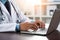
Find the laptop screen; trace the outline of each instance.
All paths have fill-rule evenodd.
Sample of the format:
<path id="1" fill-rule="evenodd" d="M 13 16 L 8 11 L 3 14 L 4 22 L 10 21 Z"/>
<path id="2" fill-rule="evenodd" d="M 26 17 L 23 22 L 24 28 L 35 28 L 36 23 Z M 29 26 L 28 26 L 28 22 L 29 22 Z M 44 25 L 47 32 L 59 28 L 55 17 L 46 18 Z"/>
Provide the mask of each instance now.
<path id="1" fill-rule="evenodd" d="M 52 32 L 57 29 L 60 19 L 60 9 L 56 9 L 51 20 L 47 33 L 48 34 Z"/>

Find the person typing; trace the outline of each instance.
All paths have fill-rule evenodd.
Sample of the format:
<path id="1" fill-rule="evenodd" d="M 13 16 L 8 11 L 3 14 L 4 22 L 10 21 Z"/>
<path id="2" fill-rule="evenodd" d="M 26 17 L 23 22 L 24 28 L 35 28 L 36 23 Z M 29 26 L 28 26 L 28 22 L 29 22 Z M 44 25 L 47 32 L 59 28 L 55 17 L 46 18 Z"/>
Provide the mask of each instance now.
<path id="1" fill-rule="evenodd" d="M 0 9 L 1 7 L 0 12 L 2 15 L 3 13 L 3 18 L 1 19 L 3 19 L 0 23 L 0 32 L 6 32 L 11 31 L 20 32 L 21 30 L 26 31 L 30 30 L 28 29 L 37 30 L 39 28 L 45 28 L 45 23 L 39 20 L 35 20 L 36 21 L 32 22 L 33 20 L 31 20 L 27 17 L 20 11 L 19 10 L 14 3 L 14 1 L 12 0 L 0 0 L 0 5 L 1 3 Z M 18 19 L 18 24 L 17 22 Z M 2 11 L 2 12 L 1 13 L 1 11 Z"/>

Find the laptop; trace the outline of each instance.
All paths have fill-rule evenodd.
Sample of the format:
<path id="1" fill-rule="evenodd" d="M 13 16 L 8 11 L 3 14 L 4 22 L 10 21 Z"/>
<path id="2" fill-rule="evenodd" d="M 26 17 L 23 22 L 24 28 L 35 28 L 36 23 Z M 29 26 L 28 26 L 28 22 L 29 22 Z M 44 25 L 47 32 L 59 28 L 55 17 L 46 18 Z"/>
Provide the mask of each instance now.
<path id="1" fill-rule="evenodd" d="M 36 31 L 29 32 L 27 31 L 22 31 L 20 32 L 24 34 L 28 34 L 41 35 L 47 35 L 53 32 L 53 31 L 57 29 L 60 19 L 60 9 L 56 9 L 51 20 L 50 24 L 46 24 L 45 29 L 41 29 L 41 28 Z"/>

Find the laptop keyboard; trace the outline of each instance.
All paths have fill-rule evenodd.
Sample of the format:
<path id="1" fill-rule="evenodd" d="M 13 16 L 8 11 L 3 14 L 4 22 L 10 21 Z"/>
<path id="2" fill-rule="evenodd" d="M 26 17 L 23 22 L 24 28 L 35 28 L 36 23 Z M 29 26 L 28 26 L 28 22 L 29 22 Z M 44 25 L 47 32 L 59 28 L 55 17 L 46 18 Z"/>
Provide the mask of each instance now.
<path id="1" fill-rule="evenodd" d="M 36 31 L 34 32 L 38 32 L 42 31 L 42 32 L 47 30 L 45 29 L 39 29 Z"/>

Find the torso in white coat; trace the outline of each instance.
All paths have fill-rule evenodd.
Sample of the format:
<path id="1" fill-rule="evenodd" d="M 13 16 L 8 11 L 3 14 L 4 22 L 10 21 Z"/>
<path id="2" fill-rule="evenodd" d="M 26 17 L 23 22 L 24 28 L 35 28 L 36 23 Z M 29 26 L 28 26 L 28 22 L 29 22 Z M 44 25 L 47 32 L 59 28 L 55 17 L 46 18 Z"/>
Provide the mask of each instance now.
<path id="1" fill-rule="evenodd" d="M 11 16 L 5 6 L 0 2 L 1 5 L 0 5 L 3 15 L 2 14 L 3 18 L 3 19 L 0 23 L 0 32 L 11 31 L 15 31 L 16 25 L 17 24 L 16 22 L 19 18 L 20 22 L 29 22 L 31 21 L 24 15 L 23 15 L 21 11 L 18 11 L 17 7 L 16 9 L 16 11 L 15 11 L 12 5 L 13 4 L 14 6 L 13 2 L 10 1 L 11 11 Z M 16 12 L 17 11 L 18 13 L 18 17 Z M 11 5 L 11 3 L 12 3 L 12 4 Z"/>

